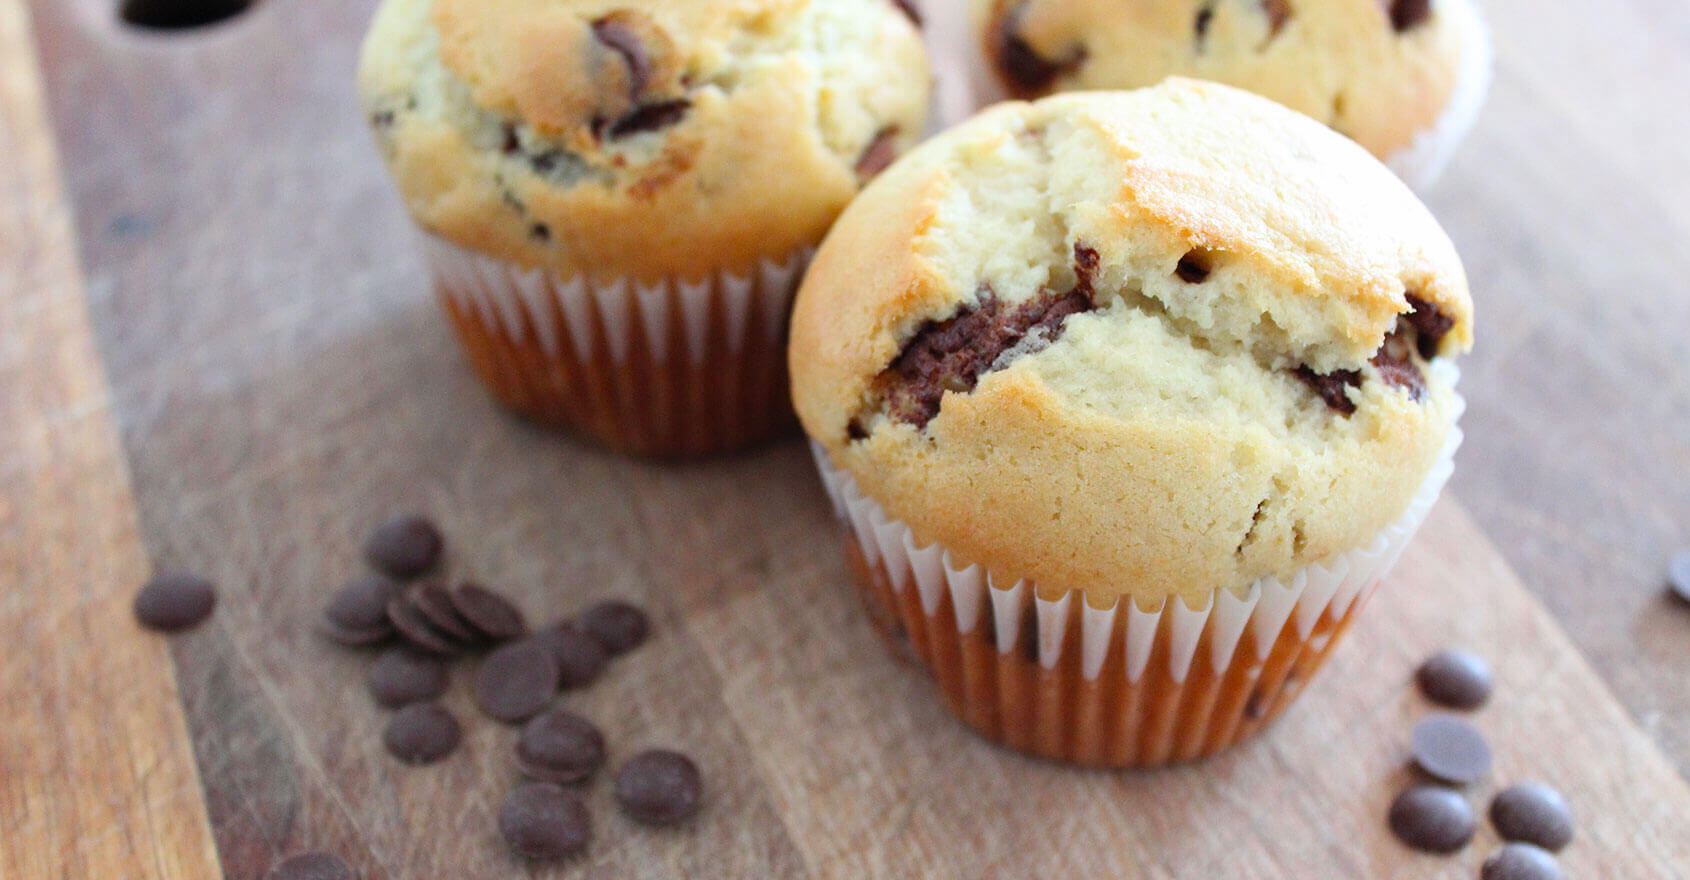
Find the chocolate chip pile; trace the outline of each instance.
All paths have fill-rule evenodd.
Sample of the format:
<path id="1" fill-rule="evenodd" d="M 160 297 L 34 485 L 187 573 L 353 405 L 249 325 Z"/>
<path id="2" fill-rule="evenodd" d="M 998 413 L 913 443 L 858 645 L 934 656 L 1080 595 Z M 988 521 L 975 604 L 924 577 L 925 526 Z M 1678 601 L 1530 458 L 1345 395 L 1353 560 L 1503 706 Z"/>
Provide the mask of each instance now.
<path id="1" fill-rule="evenodd" d="M 1473 809 L 1460 789 L 1481 780 L 1492 769 L 1492 750 L 1480 731 L 1461 717 L 1437 712 L 1419 721 L 1410 737 L 1413 763 L 1429 781 L 1413 785 L 1393 800 L 1386 819 L 1393 833 L 1408 846 L 1431 853 L 1452 854 L 1464 848 L 1475 836 L 1478 824 Z M 1565 876 L 1553 855 L 1571 842 L 1574 830 L 1570 808 L 1556 790 L 1541 783 L 1527 782 L 1505 789 L 1492 800 L 1488 819 L 1506 843 L 1486 858 L 1481 870 L 1481 880 L 1560 880 Z M 1463 651 L 1443 651 L 1424 662 L 1415 675 L 1421 692 L 1432 702 L 1452 709 L 1473 710 L 1483 706 L 1493 690 L 1494 680 L 1489 666 L 1479 656 Z"/>
<path id="2" fill-rule="evenodd" d="M 368 667 L 366 685 L 373 702 L 393 711 L 381 737 L 387 751 L 405 765 L 425 765 L 445 759 L 459 747 L 465 731 L 457 716 L 436 701 L 449 690 L 451 663 L 482 652 L 471 683 L 474 703 L 489 719 L 523 726 L 515 748 L 515 767 L 528 779 L 509 794 L 498 815 L 498 830 L 513 852 L 532 860 L 557 860 L 583 851 L 591 837 L 591 814 L 574 786 L 588 781 L 607 760 L 603 733 L 587 719 L 551 705 L 560 692 L 594 684 L 611 659 L 644 643 L 651 629 L 646 613 L 629 603 L 609 600 L 531 633 L 523 612 L 507 598 L 480 584 L 417 580 L 440 569 L 446 542 L 437 526 L 424 517 L 406 514 L 383 521 L 366 540 L 362 555 L 373 570 L 348 581 L 329 599 L 316 628 L 327 639 L 349 648 L 382 649 Z M 639 753 L 624 763 L 613 784 L 618 803 L 631 818 L 648 825 L 673 825 L 693 816 L 702 804 L 703 782 L 695 762 L 680 753 L 662 750 Z M 155 579 L 136 599 L 136 615 L 153 629 L 176 630 L 203 620 L 214 600 L 209 582 L 172 574 Z M 273 867 L 267 880 L 349 880 L 356 874 L 336 855 L 317 852 L 294 856 Z"/>

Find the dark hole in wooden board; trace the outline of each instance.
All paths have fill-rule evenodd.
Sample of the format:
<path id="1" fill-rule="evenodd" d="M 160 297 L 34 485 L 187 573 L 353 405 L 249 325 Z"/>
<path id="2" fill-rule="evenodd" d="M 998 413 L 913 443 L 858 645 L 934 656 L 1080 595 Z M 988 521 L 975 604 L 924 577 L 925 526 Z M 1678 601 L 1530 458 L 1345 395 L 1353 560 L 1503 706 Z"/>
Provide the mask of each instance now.
<path id="1" fill-rule="evenodd" d="M 119 16 L 123 22 L 134 26 L 158 30 L 182 30 L 198 28 L 217 23 L 241 14 L 253 6 L 256 0 L 120 0 Z"/>

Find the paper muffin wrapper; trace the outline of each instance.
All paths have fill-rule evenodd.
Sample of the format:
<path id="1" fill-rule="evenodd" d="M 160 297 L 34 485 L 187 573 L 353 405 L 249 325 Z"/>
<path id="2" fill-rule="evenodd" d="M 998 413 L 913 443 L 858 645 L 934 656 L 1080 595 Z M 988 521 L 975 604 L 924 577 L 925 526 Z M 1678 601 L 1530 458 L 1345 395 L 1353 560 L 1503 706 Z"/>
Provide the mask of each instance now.
<path id="1" fill-rule="evenodd" d="M 1387 166 L 1414 189 L 1423 191 L 1429 188 L 1439 179 L 1458 148 L 1475 124 L 1487 96 L 1493 76 L 1494 51 L 1487 25 L 1476 4 L 1470 0 L 1448 0 L 1442 13 L 1457 18 L 1459 31 L 1466 36 L 1454 89 L 1446 108 L 1431 127 L 1419 133 L 1411 143 L 1385 159 Z"/>
<path id="2" fill-rule="evenodd" d="M 795 425 L 787 389 L 784 342 L 789 306 L 814 248 L 804 248 L 762 262 L 748 275 L 724 271 L 698 280 L 668 278 L 654 283 L 623 279 L 593 282 L 497 259 L 425 233 L 427 254 L 438 295 L 476 373 L 502 403 L 531 419 L 576 430 L 618 450 L 654 456 L 693 456 L 729 451 L 766 438 Z"/>
<path id="3" fill-rule="evenodd" d="M 1129 600 L 1105 609 L 1093 608 L 1077 590 L 1053 600 L 1039 596 L 1035 583 L 1005 578 L 979 565 L 966 564 L 938 543 L 918 547 L 913 531 L 861 491 L 853 477 L 833 464 L 822 446 L 811 444 L 828 494 L 847 531 L 847 549 L 869 612 L 896 650 L 906 651 L 932 674 L 951 712 L 990 740 L 1039 756 L 1084 765 L 1115 767 L 1152 766 L 1209 756 L 1263 729 L 1296 698 L 1406 548 L 1449 477 L 1462 432 L 1455 428 L 1403 515 L 1366 545 L 1303 569 L 1287 580 L 1262 577 L 1242 595 L 1217 589 L 1196 609 L 1176 598 L 1148 610 Z"/>

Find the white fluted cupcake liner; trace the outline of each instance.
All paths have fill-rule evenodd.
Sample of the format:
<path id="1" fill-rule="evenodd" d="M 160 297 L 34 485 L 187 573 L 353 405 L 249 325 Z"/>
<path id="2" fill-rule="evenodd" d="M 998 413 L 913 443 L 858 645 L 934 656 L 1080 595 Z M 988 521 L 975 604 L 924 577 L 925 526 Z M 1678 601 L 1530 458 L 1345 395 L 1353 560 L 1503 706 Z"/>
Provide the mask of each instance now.
<path id="1" fill-rule="evenodd" d="M 751 273 L 722 272 L 698 280 L 667 279 L 648 283 L 627 278 L 595 282 L 523 266 L 473 251 L 432 235 L 425 235 L 426 251 L 440 298 L 478 375 L 501 402 L 531 418 L 580 431 L 615 449 L 662 456 L 700 455 L 740 448 L 792 425 L 785 373 L 784 338 L 789 307 L 814 248 L 801 248 L 776 259 L 766 259 Z"/>
<path id="2" fill-rule="evenodd" d="M 1209 755 L 1259 730 L 1290 703 L 1405 549 L 1450 476 L 1462 433 L 1456 427 L 1403 514 L 1365 546 L 1303 569 L 1287 580 L 1263 577 L 1242 594 L 1218 589 L 1198 608 L 1176 599 L 1148 609 L 1130 601 L 1095 609 L 1076 590 L 1048 600 L 1030 581 L 1009 579 L 959 558 L 938 544 L 919 546 L 909 525 L 891 517 L 814 443 L 815 457 L 834 509 L 852 538 L 846 542 L 871 611 L 934 674 L 952 712 L 991 739 L 1044 757 L 1099 766 L 1148 766 Z"/>

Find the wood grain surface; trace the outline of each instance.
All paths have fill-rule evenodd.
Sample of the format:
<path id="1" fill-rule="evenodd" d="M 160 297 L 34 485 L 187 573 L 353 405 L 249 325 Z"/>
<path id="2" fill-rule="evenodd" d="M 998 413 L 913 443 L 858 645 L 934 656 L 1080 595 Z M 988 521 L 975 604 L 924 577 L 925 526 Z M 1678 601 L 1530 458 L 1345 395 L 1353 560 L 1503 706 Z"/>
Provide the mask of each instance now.
<path id="1" fill-rule="evenodd" d="M 705 764 L 712 800 L 697 825 L 673 834 L 640 830 L 614 812 L 603 780 L 589 790 L 598 833 L 588 860 L 544 876 L 860 877 L 865 876 L 1474 877 L 1490 833 L 1454 860 L 1411 855 L 1383 831 L 1384 806 L 1403 783 L 1406 732 L 1425 708 L 1406 683 L 1415 660 L 1449 642 L 1476 646 L 1495 661 L 1503 687 L 1476 719 L 1499 746 L 1499 766 L 1472 799 L 1528 775 L 1562 786 L 1581 814 L 1580 837 L 1564 857 L 1571 876 L 1690 876 L 1690 791 L 1672 766 L 1690 767 L 1690 694 L 1680 684 L 1690 649 L 1690 614 L 1660 600 L 1659 567 L 1690 517 L 1686 456 L 1685 232 L 1690 230 L 1683 113 L 1660 100 L 1665 83 L 1685 84 L 1690 15 L 1663 2 L 1568 0 L 1553 17 L 1528 0 L 1487 2 L 1499 41 L 1499 81 L 1485 121 L 1431 201 L 1466 256 L 1484 323 L 1463 387 L 1473 404 L 1455 486 L 1560 621 L 1544 613 L 1457 505 L 1445 502 L 1324 677 L 1268 736 L 1212 763 L 1152 773 L 1083 773 L 1023 759 L 981 743 L 945 716 L 921 675 L 889 658 L 854 603 L 825 502 L 796 443 L 709 464 L 665 468 L 615 458 L 503 417 L 473 383 L 430 297 L 412 235 L 365 133 L 349 88 L 356 44 L 373 2 L 269 2 L 224 27 L 167 37 L 122 31 L 99 0 L 35 0 L 35 25 L 81 248 L 83 282 L 68 261 L 69 238 L 27 213 L 59 205 L 15 0 L 0 0 L 1 146 L 25 143 L 24 172 L 0 168 L 0 267 L 54 244 L 56 323 L 23 322 L 40 282 L 27 272 L 1 291 L 0 563 L 27 563 L 0 621 L 7 636 L 71 614 L 41 596 L 84 564 L 102 590 L 98 659 L 42 629 L 0 694 L 33 710 L 65 699 L 67 670 L 114 655 L 98 698 L 122 706 L 127 725 L 184 708 L 216 842 L 228 877 L 257 878 L 282 854 L 310 846 L 339 850 L 372 877 L 490 877 L 524 873 L 495 840 L 491 817 L 513 780 L 510 731 L 476 717 L 459 682 L 448 703 L 471 723 L 464 751 L 436 768 L 400 769 L 379 748 L 382 715 L 361 692 L 365 657 L 324 647 L 309 624 L 328 589 L 354 571 L 360 533 L 388 510 L 415 507 L 439 516 L 452 539 L 452 568 L 510 590 L 535 618 L 563 613 L 603 594 L 635 597 L 658 613 L 658 638 L 568 704 L 602 723 L 616 759 L 648 744 L 686 747 Z M 193 769 L 165 756 L 145 782 L 164 792 L 150 801 L 104 764 L 91 784 L 46 777 L 35 811 L 87 819 L 0 842 L 2 876 L 150 876 L 55 865 L 67 847 L 127 846 L 213 864 L 191 818 L 165 825 L 189 838 L 154 837 L 121 816 L 177 804 Z M 170 650 L 182 700 L 144 684 L 173 668 L 117 617 L 148 561 L 139 548 L 77 294 L 86 292 L 150 560 L 208 572 L 223 588 L 218 617 Z M 48 457 L 14 453 L 13 434 L 35 425 L 85 425 L 91 439 Z M 22 752 L 0 751 L 7 820 Z M 40 401 L 18 392 L 51 381 L 71 389 Z M 54 750 L 45 725 L 24 748 Z M 181 732 L 143 743 L 168 753 Z"/>
<path id="2" fill-rule="evenodd" d="M 214 878 L 218 863 L 164 640 L 137 631 L 130 616 L 130 596 L 147 569 L 126 468 L 112 424 L 108 394 L 91 338 L 70 223 L 22 6 L 0 2 L 0 475 L 0 638 L 5 646 L 0 678 L 0 878 Z"/>

